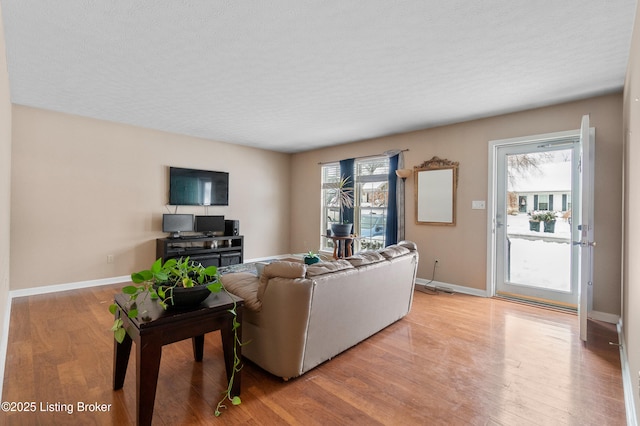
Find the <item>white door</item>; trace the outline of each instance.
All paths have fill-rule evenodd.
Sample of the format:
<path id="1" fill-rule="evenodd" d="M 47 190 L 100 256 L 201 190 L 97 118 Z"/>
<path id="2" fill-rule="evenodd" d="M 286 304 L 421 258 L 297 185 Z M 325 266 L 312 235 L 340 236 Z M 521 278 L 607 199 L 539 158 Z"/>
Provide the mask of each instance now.
<path id="1" fill-rule="evenodd" d="M 588 116 L 584 116 L 579 130 L 496 141 L 490 142 L 489 157 L 488 249 L 487 282 L 487 291 L 490 296 L 502 293 L 520 295 L 530 300 L 556 303 L 562 305 L 577 308 L 580 315 L 580 334 L 582 339 L 586 339 L 586 317 L 591 308 L 593 244 L 593 198 L 594 130 L 589 128 Z M 509 203 L 517 203 L 515 213 L 529 212 L 543 205 L 540 200 L 545 201 L 544 208 L 551 210 L 569 210 L 565 212 L 559 211 L 558 221 L 569 219 L 571 225 L 561 222 L 568 230 L 559 238 L 551 238 L 540 231 L 534 235 L 544 241 L 562 240 L 571 254 L 562 253 L 562 262 L 570 266 L 566 273 L 570 275 L 570 286 L 549 291 L 536 283 L 537 275 L 541 275 L 544 265 L 542 261 L 534 267 L 531 275 L 523 280 L 522 274 L 514 274 L 512 257 L 515 239 L 524 236 L 514 235 L 513 227 L 509 222 L 513 220 L 514 208 Z M 571 157 L 571 185 L 570 206 L 558 207 L 556 195 L 554 208 L 550 206 L 550 198 L 539 194 L 534 207 L 531 196 L 508 189 L 508 157 L 514 155 L 540 155 L 545 152 L 557 155 L 563 151 L 570 152 L 562 155 Z M 539 253 L 546 252 L 549 244 L 543 249 L 530 249 L 529 254 L 532 260 L 539 257 Z"/>
<path id="2" fill-rule="evenodd" d="M 579 303 L 578 308 L 581 340 L 587 341 L 587 322 L 588 314 L 591 309 L 593 284 L 593 248 L 597 245 L 594 241 L 593 200 L 594 174 L 594 146 L 595 134 L 593 130 L 589 128 L 589 116 L 585 114 L 582 118 L 580 133 L 580 183 L 581 203 L 579 211 L 580 215 L 578 222 L 578 239 L 574 240 L 574 244 L 578 249 L 578 265 L 576 266 L 579 284 Z"/>

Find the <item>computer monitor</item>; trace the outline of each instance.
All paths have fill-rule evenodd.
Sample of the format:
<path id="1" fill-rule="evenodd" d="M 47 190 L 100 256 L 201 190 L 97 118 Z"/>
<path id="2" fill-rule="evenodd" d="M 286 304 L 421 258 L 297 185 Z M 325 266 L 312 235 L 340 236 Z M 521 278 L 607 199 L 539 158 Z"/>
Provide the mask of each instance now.
<path id="1" fill-rule="evenodd" d="M 225 227 L 225 221 L 224 216 L 195 216 L 195 231 L 204 233 L 208 235 L 224 235 Z"/>
<path id="2" fill-rule="evenodd" d="M 163 232 L 171 233 L 171 238 L 180 238 L 180 232 L 192 232 L 194 229 L 194 214 L 163 214 L 163 225 L 162 223 Z"/>

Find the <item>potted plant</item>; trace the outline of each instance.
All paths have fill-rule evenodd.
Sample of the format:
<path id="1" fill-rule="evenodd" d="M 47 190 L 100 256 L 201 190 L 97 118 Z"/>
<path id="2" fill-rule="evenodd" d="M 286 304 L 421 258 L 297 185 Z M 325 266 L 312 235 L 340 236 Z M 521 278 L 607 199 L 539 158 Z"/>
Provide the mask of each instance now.
<path id="1" fill-rule="evenodd" d="M 539 232 L 540 230 L 541 213 L 534 211 L 529 214 L 530 218 L 529 219 L 529 230 L 532 231 Z"/>
<path id="2" fill-rule="evenodd" d="M 344 176 L 342 176 L 338 181 L 333 184 L 331 188 L 333 196 L 339 207 L 339 223 L 331 223 L 332 234 L 336 236 L 348 236 L 351 234 L 352 224 L 345 220 L 344 215 L 344 209 L 349 208 L 353 208 L 354 203 L 353 192 L 353 188 L 348 186 L 350 179 Z"/>
<path id="3" fill-rule="evenodd" d="M 550 233 L 554 233 L 555 229 L 556 217 L 556 212 L 548 211 L 542 215 L 541 219 L 544 223 L 544 232 Z"/>
<path id="4" fill-rule="evenodd" d="M 307 265 L 311 265 L 319 262 L 320 258 L 318 254 L 317 254 L 312 251 L 308 251 L 304 256 L 304 263 Z"/>
<path id="5" fill-rule="evenodd" d="M 123 286 L 122 292 L 129 296 L 130 304 L 127 316 L 133 318 L 139 317 L 144 319 L 146 312 L 138 312 L 136 300 L 147 297 L 158 302 L 163 309 L 197 306 L 213 292 L 227 291 L 220 282 L 217 267 L 213 266 L 205 267 L 187 257 L 178 259 L 169 259 L 163 263 L 161 258 L 156 260 L 148 270 L 132 273 L 131 278 L 134 285 Z M 216 408 L 215 415 L 219 416 L 227 398 L 234 406 L 241 403 L 240 397 L 231 395 L 234 376 L 233 374 L 224 393 Z M 117 316 L 111 329 L 117 342 L 122 343 L 126 334 L 122 319 Z M 236 306 L 235 299 L 233 299 L 233 308 L 228 311 L 233 314 L 234 343 L 240 344 L 237 332 L 240 324 L 237 320 Z M 119 308 L 116 303 L 109 305 L 109 310 L 114 316 Z M 234 362 L 234 369 L 240 370 L 240 360 L 236 355 Z"/>

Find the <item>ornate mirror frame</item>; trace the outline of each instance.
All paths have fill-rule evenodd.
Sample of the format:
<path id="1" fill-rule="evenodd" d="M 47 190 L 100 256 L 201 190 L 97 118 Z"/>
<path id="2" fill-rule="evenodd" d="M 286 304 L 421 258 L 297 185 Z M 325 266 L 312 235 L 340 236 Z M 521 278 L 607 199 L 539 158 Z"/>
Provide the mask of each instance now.
<path id="1" fill-rule="evenodd" d="M 415 216 L 417 224 L 438 225 L 446 225 L 453 226 L 456 222 L 456 198 L 458 178 L 458 162 L 454 162 L 434 156 L 431 160 L 426 161 L 420 165 L 414 167 L 415 197 Z"/>

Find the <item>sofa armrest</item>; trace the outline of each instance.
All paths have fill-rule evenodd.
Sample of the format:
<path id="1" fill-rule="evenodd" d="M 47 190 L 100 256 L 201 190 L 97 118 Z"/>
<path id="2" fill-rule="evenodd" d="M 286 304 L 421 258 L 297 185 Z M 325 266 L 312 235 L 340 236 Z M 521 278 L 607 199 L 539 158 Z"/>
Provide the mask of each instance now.
<path id="1" fill-rule="evenodd" d="M 248 343 L 243 349 L 243 355 L 264 369 L 275 375 L 286 379 L 298 376 L 302 373 L 302 367 L 308 329 L 308 325 L 313 287 L 312 281 L 304 278 L 295 279 L 279 277 L 274 277 L 269 279 L 261 299 L 262 309 L 258 312 L 245 311 L 243 322 L 243 340 Z"/>

